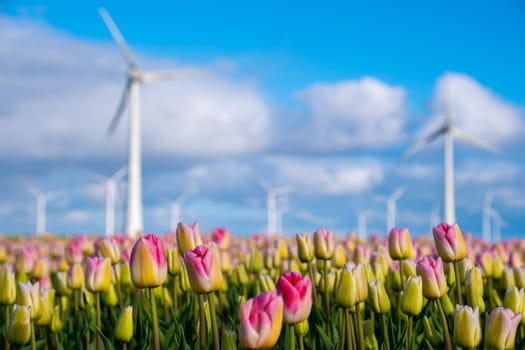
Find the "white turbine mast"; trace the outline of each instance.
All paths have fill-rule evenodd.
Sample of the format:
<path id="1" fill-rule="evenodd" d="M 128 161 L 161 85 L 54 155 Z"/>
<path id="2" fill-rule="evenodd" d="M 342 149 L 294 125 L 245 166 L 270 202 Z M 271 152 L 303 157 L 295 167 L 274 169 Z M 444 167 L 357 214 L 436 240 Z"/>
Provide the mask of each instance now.
<path id="1" fill-rule="evenodd" d="M 497 243 L 501 241 L 501 228 L 505 223 L 497 210 L 493 208 L 491 208 L 491 216 L 494 222 L 493 223 L 493 228 L 491 232 L 490 242 L 493 244 Z"/>
<path id="2" fill-rule="evenodd" d="M 492 222 L 493 210 L 492 208 L 493 196 L 492 192 L 486 192 L 484 198 L 482 213 L 482 238 L 484 242 L 490 242 L 492 235 Z"/>
<path id="3" fill-rule="evenodd" d="M 277 201 L 278 196 L 288 194 L 291 190 L 291 186 L 285 186 L 273 187 L 265 180 L 258 176 L 255 177 L 257 182 L 262 189 L 266 191 L 267 195 L 267 234 L 270 235 L 278 233 L 279 225 Z"/>
<path id="4" fill-rule="evenodd" d="M 402 185 L 401 187 L 396 188 L 396 190 L 389 195 L 391 196 L 377 196 L 377 198 L 386 203 L 386 217 L 385 221 L 386 229 L 386 233 L 388 234 L 392 228 L 396 227 L 397 208 L 396 205 L 397 201 L 403 196 L 406 190 Z"/>
<path id="5" fill-rule="evenodd" d="M 59 191 L 52 191 L 44 193 L 35 187 L 29 187 L 28 192 L 35 197 L 36 201 L 36 227 L 35 234 L 40 235 L 46 233 L 47 206 L 47 202 L 54 199 L 58 197 L 60 193 Z"/>
<path id="6" fill-rule="evenodd" d="M 123 179 L 127 172 L 127 166 L 123 166 L 109 177 L 93 172 L 89 172 L 89 175 L 97 181 L 99 181 L 104 184 L 105 188 L 105 235 L 110 236 L 116 233 L 115 227 L 116 207 L 116 202 L 118 198 L 118 186 L 119 182 Z"/>
<path id="7" fill-rule="evenodd" d="M 444 221 L 451 224 L 456 222 L 455 209 L 454 180 L 454 160 L 453 156 L 454 144 L 454 137 L 491 153 L 497 154 L 497 152 L 493 147 L 482 140 L 475 137 L 471 136 L 466 132 L 459 128 L 453 123 L 447 94 L 445 89 L 444 104 L 444 111 L 446 119 L 443 125 L 429 135 L 414 144 L 410 149 L 405 152 L 404 156 L 408 157 L 416 153 L 428 145 L 441 136 L 444 136 L 444 157 L 443 180 L 444 184 L 443 199 L 443 205 Z"/>
<path id="8" fill-rule="evenodd" d="M 357 219 L 358 225 L 357 231 L 358 235 L 359 238 L 364 240 L 368 239 L 368 229 L 367 225 L 369 216 L 373 214 L 371 210 L 358 210 L 356 211 L 357 215 Z"/>
<path id="9" fill-rule="evenodd" d="M 157 72 L 145 71 L 140 68 L 124 39 L 120 31 L 106 10 L 102 7 L 99 11 L 103 20 L 129 67 L 126 82 L 123 93 L 114 116 L 111 122 L 107 133 L 111 135 L 119 123 L 126 105 L 128 105 L 129 111 L 129 152 L 128 175 L 127 211 L 126 218 L 126 230 L 128 235 L 134 238 L 143 230 L 142 195 L 141 166 L 141 145 L 140 100 L 139 89 L 141 83 L 184 78 L 203 76 L 203 72 L 195 70 L 175 71 L 165 71 Z"/>

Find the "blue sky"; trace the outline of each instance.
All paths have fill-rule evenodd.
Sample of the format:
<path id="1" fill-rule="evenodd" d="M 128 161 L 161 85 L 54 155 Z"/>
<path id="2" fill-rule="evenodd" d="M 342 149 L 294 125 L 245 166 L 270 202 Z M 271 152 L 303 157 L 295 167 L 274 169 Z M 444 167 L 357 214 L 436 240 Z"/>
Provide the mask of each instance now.
<path id="1" fill-rule="evenodd" d="M 397 225 L 410 228 L 414 235 L 429 232 L 431 211 L 442 206 L 442 144 L 441 140 L 409 159 L 402 159 L 402 152 L 442 123 L 446 85 L 454 121 L 464 130 L 500 149 L 499 157 L 456 141 L 456 199 L 458 220 L 463 230 L 481 234 L 481 207 L 485 193 L 494 193 L 494 207 L 503 218 L 502 233 L 507 236 L 522 235 L 525 222 L 525 93 L 525 47 L 525 5 L 518 1 L 457 3 L 449 1 L 422 4 L 418 1 L 358 3 L 335 2 L 324 6 L 302 2 L 264 2 L 259 5 L 242 2 L 145 3 L 106 1 L 61 2 L 5 1 L 0 6 L 0 165 L 0 233 L 33 232 L 35 200 L 26 192 L 29 185 L 45 191 L 61 189 L 64 195 L 48 203 L 48 229 L 57 233 L 103 232 L 104 188 L 89 180 L 88 171 L 110 175 L 126 162 L 126 117 L 111 140 L 104 136 L 124 85 L 126 66 L 97 12 L 104 5 L 116 22 L 143 69 L 202 69 L 210 73 L 205 79 L 147 84 L 142 89 L 144 219 L 146 231 L 163 232 L 169 228 L 169 203 L 190 185 L 197 189 L 182 205 L 182 220 L 199 221 L 205 230 L 221 225 L 240 235 L 261 232 L 266 227 L 265 194 L 253 178 L 256 173 L 274 186 L 289 185 L 294 190 L 282 200 L 284 233 L 291 234 L 324 226 L 341 235 L 357 228 L 357 211 L 369 211 L 368 231 L 385 232 L 385 205 L 379 198 L 404 185 L 408 189 L 398 203 Z M 117 221 L 122 224 L 123 184 Z"/>

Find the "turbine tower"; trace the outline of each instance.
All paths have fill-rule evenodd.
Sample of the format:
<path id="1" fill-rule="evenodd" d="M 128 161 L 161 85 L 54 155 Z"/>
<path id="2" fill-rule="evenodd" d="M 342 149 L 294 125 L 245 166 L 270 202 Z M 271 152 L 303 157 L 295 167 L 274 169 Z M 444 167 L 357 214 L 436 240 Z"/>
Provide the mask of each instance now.
<path id="1" fill-rule="evenodd" d="M 443 199 L 443 205 L 444 221 L 451 224 L 456 222 L 455 209 L 454 178 L 454 160 L 453 156 L 454 144 L 454 137 L 492 153 L 496 154 L 497 152 L 494 148 L 483 141 L 470 135 L 458 127 L 453 123 L 448 102 L 447 96 L 445 96 L 444 109 L 446 119 L 443 125 L 426 137 L 419 141 L 407 151 L 403 156 L 408 157 L 416 153 L 441 136 L 444 136 L 444 157 L 443 180 L 444 184 Z"/>
<path id="2" fill-rule="evenodd" d="M 493 196 L 491 192 L 486 192 L 484 198 L 484 202 L 482 212 L 482 238 L 484 242 L 490 242 L 492 234 L 491 219 L 493 215 L 493 211 L 492 206 Z"/>
<path id="3" fill-rule="evenodd" d="M 367 225 L 368 217 L 372 214 L 372 210 L 359 210 L 357 211 L 358 231 L 358 237 L 361 239 L 367 239 L 368 237 L 368 230 Z"/>
<path id="4" fill-rule="evenodd" d="M 277 205 L 277 200 L 278 196 L 286 194 L 290 192 L 291 190 L 290 186 L 285 186 L 273 187 L 266 181 L 260 177 L 256 177 L 256 181 L 257 181 L 261 188 L 267 192 L 267 234 L 269 235 L 277 233 L 279 228 L 278 217 L 279 215 Z"/>
<path id="5" fill-rule="evenodd" d="M 35 234 L 40 235 L 46 232 L 46 212 L 47 202 L 58 197 L 60 192 L 56 191 L 53 191 L 45 193 L 42 192 L 36 188 L 32 187 L 28 188 L 29 193 L 34 196 L 36 200 L 36 229 Z"/>
<path id="6" fill-rule="evenodd" d="M 389 196 L 378 196 L 378 198 L 386 203 L 386 221 L 385 219 L 386 227 L 386 233 L 388 234 L 392 228 L 396 227 L 396 218 L 397 210 L 396 205 L 397 201 L 402 197 L 405 192 L 405 187 L 399 187 Z"/>
<path id="7" fill-rule="evenodd" d="M 128 235 L 134 238 L 143 230 L 142 195 L 141 166 L 141 137 L 140 114 L 140 102 L 139 89 L 141 83 L 182 78 L 193 77 L 198 75 L 202 76 L 201 71 L 193 71 L 187 70 L 184 72 L 178 71 L 147 72 L 140 68 L 125 41 L 121 33 L 107 11 L 103 7 L 99 11 L 104 22 L 122 54 L 129 67 L 126 82 L 122 96 L 108 130 L 109 136 L 113 133 L 121 118 L 126 105 L 128 105 L 129 111 L 129 148 L 127 208 L 126 221 L 126 230 Z"/>
<path id="8" fill-rule="evenodd" d="M 90 172 L 89 174 L 97 180 L 105 184 L 106 199 L 105 202 L 105 232 L 106 236 L 112 236 L 115 232 L 115 222 L 116 202 L 118 195 L 117 187 L 119 182 L 121 181 L 126 174 L 127 170 L 126 166 L 122 166 L 122 167 L 109 177 L 104 176 L 96 173 Z"/>
<path id="9" fill-rule="evenodd" d="M 497 243 L 501 241 L 501 228 L 503 223 L 504 223 L 498 211 L 493 208 L 491 210 L 491 217 L 493 218 L 494 222 L 494 227 L 492 231 L 491 229 L 491 233 L 490 242 L 493 244 Z"/>

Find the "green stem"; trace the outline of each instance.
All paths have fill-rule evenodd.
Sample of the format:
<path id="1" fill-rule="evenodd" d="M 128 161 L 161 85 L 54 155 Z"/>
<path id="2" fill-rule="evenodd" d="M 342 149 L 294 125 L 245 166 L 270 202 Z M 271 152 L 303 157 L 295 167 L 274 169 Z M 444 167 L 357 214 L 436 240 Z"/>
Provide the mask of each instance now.
<path id="1" fill-rule="evenodd" d="M 152 348 L 155 350 L 160 350 L 159 332 L 158 325 L 158 317 L 157 313 L 156 302 L 153 290 L 153 288 L 150 288 L 149 291 L 150 302 L 152 317 L 152 332 L 153 330 Z"/>
<path id="2" fill-rule="evenodd" d="M 386 314 L 382 314 L 381 317 L 383 332 L 384 342 L 386 350 L 390 350 L 391 349 L 390 344 L 390 339 L 388 331 L 388 327 L 387 318 Z"/>
<path id="3" fill-rule="evenodd" d="M 122 350 L 127 350 L 127 343 L 124 342 L 122 346 Z"/>
<path id="4" fill-rule="evenodd" d="M 215 299 L 213 293 L 209 293 L 207 294 L 208 302 L 210 307 L 210 311 L 212 327 L 213 334 L 214 350 L 219 350 L 220 348 L 219 334 L 218 330 L 216 312 Z"/>
<path id="5" fill-rule="evenodd" d="M 347 348 L 350 349 L 355 349 L 357 348 L 356 341 L 356 337 L 354 324 L 352 315 L 348 309 L 345 309 L 346 328 L 347 340 Z"/>
<path id="6" fill-rule="evenodd" d="M 363 326 L 362 317 L 360 309 L 360 302 L 355 305 L 356 310 L 355 314 L 356 318 L 356 321 L 357 325 L 356 325 L 358 333 L 359 347 L 360 350 L 364 350 L 365 348 L 364 328 Z"/>
<path id="7" fill-rule="evenodd" d="M 32 320 L 30 321 L 31 329 L 31 350 L 36 350 L 36 341 L 35 330 L 34 321 Z"/>
<path id="8" fill-rule="evenodd" d="M 340 350 L 344 350 L 345 348 L 345 341 L 346 333 L 345 335 L 346 325 L 346 320 L 345 313 L 346 313 L 345 309 L 341 308 L 339 308 L 339 321 L 340 319 L 339 326 L 339 330 L 340 328 L 339 335 L 339 348 Z"/>
<path id="9" fill-rule="evenodd" d="M 413 322 L 413 318 L 412 316 L 408 316 L 407 332 L 406 347 L 407 350 L 410 350 L 412 346 L 412 340 Z"/>
<path id="10" fill-rule="evenodd" d="M 204 350 L 206 346 L 206 342 L 205 336 L 206 338 L 205 322 L 205 318 L 204 301 L 203 296 L 199 294 L 195 296 L 198 298 L 199 304 L 199 314 L 200 334 L 199 342 L 200 344 L 200 350 Z"/>
<path id="11" fill-rule="evenodd" d="M 320 305 L 318 303 L 317 290 L 316 281 L 314 268 L 311 262 L 308 262 L 308 270 L 312 284 L 312 290 L 313 302 L 318 305 Z"/>
<path id="12" fill-rule="evenodd" d="M 102 346 L 102 340 L 100 335 L 101 329 L 101 319 L 100 298 L 100 293 L 95 293 L 96 295 L 96 325 L 97 329 L 96 334 L 96 348 L 97 350 L 101 350 Z"/>
<path id="13" fill-rule="evenodd" d="M 301 334 L 298 335 L 299 345 L 299 350 L 304 350 L 304 340 L 303 338 L 305 337 Z"/>
<path id="14" fill-rule="evenodd" d="M 325 312 L 327 327 L 327 334 L 329 339 L 332 340 L 331 323 L 330 306 L 329 301 L 328 274 L 328 266 L 329 260 L 324 260 L 324 269 L 323 273 L 324 283 L 324 304 Z"/>
<path id="15" fill-rule="evenodd" d="M 295 334 L 295 329 L 294 325 L 288 325 L 290 331 L 289 344 L 289 350 L 294 350 L 296 349 Z"/>
<path id="16" fill-rule="evenodd" d="M 462 297 L 462 288 L 460 276 L 460 270 L 459 261 L 454 262 L 455 279 L 456 287 L 456 298 L 457 298 L 456 302 L 461 305 L 463 304 Z"/>
<path id="17" fill-rule="evenodd" d="M 172 296 L 173 302 L 173 308 L 176 315 L 177 315 L 178 311 L 178 301 L 177 303 L 178 295 L 178 291 L 177 276 L 173 276 L 173 292 Z"/>
<path id="18" fill-rule="evenodd" d="M 488 311 L 490 312 L 494 307 L 493 299 L 491 293 L 491 292 L 493 288 L 493 281 L 492 277 L 488 277 L 487 280 L 487 285 L 485 291 L 489 306 L 489 307 Z"/>
<path id="19" fill-rule="evenodd" d="M 5 341 L 4 348 L 5 350 L 9 350 L 10 348 L 10 344 L 7 339 L 8 329 L 9 329 L 10 315 L 10 307 L 11 306 L 7 305 L 5 307 L 5 315 L 6 319 L 5 324 Z"/>
<path id="20" fill-rule="evenodd" d="M 122 312 L 123 309 L 123 304 L 121 288 L 119 275 L 121 274 L 117 272 L 117 265 L 112 265 L 114 272 L 115 280 L 115 284 L 118 301 L 119 307 Z"/>
<path id="21" fill-rule="evenodd" d="M 450 337 L 447 319 L 442 305 L 439 299 L 434 299 L 438 309 L 440 318 L 442 324 L 444 335 L 445 341 L 445 345 L 447 350 L 452 350 L 451 342 Z"/>

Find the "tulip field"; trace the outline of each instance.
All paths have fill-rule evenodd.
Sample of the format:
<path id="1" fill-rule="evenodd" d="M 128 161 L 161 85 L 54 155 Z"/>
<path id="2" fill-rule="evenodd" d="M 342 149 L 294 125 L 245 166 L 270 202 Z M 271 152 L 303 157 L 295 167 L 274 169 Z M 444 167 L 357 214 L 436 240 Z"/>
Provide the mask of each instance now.
<path id="1" fill-rule="evenodd" d="M 408 229 L 393 228 L 385 237 L 373 236 L 365 242 L 350 232 L 347 237 L 336 237 L 327 229 L 290 236 L 255 235 L 251 237 L 236 237 L 226 229 L 220 228 L 201 234 L 198 224 L 179 223 L 176 231 L 162 235 L 148 234 L 135 238 L 120 235 L 108 237 L 82 236 L 68 237 L 47 235 L 0 238 L 0 349 L 267 349 L 408 349 L 525 349 L 525 241 L 512 240 L 491 244 L 462 233 L 457 224 L 440 223 L 429 236 L 411 237 Z"/>

